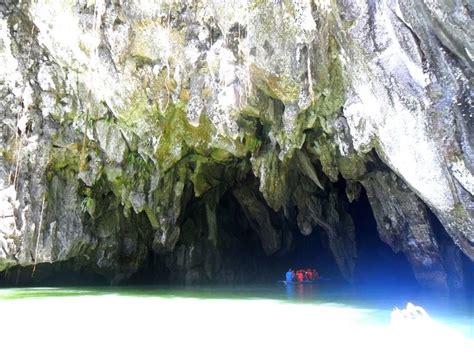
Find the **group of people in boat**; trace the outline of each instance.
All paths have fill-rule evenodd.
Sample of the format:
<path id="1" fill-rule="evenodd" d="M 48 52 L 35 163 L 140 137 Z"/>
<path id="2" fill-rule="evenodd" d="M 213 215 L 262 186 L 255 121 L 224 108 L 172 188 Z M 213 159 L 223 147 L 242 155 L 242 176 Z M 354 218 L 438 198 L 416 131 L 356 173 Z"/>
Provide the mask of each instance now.
<path id="1" fill-rule="evenodd" d="M 319 279 L 319 275 L 316 269 L 309 269 L 311 268 L 293 270 L 290 268 L 286 273 L 285 278 L 287 283 L 288 282 L 295 282 L 314 281 Z"/>

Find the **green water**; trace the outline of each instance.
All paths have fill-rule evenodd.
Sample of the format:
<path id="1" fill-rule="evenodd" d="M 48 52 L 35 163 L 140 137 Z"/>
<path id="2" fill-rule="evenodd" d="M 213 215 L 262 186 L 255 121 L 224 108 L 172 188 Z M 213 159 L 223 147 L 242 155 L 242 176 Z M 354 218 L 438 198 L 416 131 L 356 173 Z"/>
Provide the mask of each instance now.
<path id="1" fill-rule="evenodd" d="M 340 353 L 389 354 L 443 352 L 458 354 L 472 354 L 474 347 L 474 319 L 470 299 L 452 300 L 431 295 L 409 294 L 387 290 L 383 292 L 364 292 L 321 285 L 301 285 L 293 288 L 276 284 L 262 286 L 173 288 L 167 287 L 77 288 L 32 288 L 0 289 L 0 318 L 6 340 L 0 348 L 2 354 L 218 354 L 237 354 Z M 404 307 L 408 300 L 425 307 L 431 319 L 399 321 L 391 320 L 392 307 Z"/>

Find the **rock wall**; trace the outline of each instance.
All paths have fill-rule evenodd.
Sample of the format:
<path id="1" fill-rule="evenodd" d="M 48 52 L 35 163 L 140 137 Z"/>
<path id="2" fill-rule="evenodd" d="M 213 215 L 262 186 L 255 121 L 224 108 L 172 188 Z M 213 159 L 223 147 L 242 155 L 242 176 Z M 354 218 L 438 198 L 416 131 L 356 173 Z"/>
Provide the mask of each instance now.
<path id="1" fill-rule="evenodd" d="M 217 210 L 224 193 L 232 193 L 267 256 L 285 252 L 291 244 L 293 223 L 306 236 L 318 225 L 324 229 L 341 273 L 350 281 L 358 254 L 352 219 L 347 212 L 347 202 L 357 198 L 362 185 L 367 191 L 383 242 L 406 254 L 421 284 L 462 288 L 462 275 L 450 266 L 444 249 L 439 247 L 426 212 L 431 209 L 457 246 L 453 255 L 461 251 L 474 261 L 474 128 L 472 116 L 473 29 L 472 8 L 464 1 L 352 0 L 251 0 L 85 1 L 6 1 L 0 4 L 0 155 L 0 271 L 15 265 L 32 265 L 70 260 L 115 279 L 125 279 L 138 270 L 151 252 L 167 261 L 170 267 L 189 268 L 181 255 L 209 249 L 207 267 L 185 279 L 218 278 L 221 272 Z M 191 229 L 186 211 L 198 199 L 205 230 L 184 246 Z M 347 198 L 334 184 L 344 178 Z"/>

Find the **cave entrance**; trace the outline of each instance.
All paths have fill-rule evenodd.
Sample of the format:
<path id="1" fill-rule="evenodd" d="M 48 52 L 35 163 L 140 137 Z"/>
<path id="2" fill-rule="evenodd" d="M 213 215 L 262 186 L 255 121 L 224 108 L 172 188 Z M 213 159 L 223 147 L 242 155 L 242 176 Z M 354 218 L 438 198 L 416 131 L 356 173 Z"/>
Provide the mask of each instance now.
<path id="1" fill-rule="evenodd" d="M 362 188 L 359 198 L 351 203 L 346 200 L 347 210 L 351 216 L 354 223 L 357 252 L 353 277 L 353 284 L 355 288 L 375 290 L 392 290 L 397 289 L 411 291 L 419 288 L 411 266 L 403 252 L 396 253 L 385 243 L 380 239 L 375 218 L 366 191 Z M 342 286 L 345 282 L 330 248 L 328 237 L 325 230 L 319 226 L 313 229 L 312 233 L 307 236 L 302 235 L 296 226 L 292 227 L 293 240 L 289 249 L 285 254 L 274 258 L 275 268 L 279 274 L 273 276 L 281 279 L 288 268 L 316 268 L 321 276 L 334 281 Z M 347 199 L 345 192 L 346 184 L 344 179 L 340 178 L 334 186 L 339 192 L 339 198 Z"/>
<path id="2" fill-rule="evenodd" d="M 405 288 L 417 288 L 418 284 L 414 276 L 411 266 L 403 253 L 396 253 L 386 244 L 380 239 L 375 218 L 365 190 L 362 187 L 360 197 L 349 205 L 349 211 L 354 221 L 358 256 L 355 267 L 354 278 L 355 285 L 364 288 L 382 289 Z"/>

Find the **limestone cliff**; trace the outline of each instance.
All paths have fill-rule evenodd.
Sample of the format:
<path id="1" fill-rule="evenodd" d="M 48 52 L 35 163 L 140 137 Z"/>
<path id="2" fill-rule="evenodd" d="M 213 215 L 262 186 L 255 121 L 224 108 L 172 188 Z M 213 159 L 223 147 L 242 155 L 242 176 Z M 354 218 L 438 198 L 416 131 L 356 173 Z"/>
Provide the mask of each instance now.
<path id="1" fill-rule="evenodd" d="M 420 284 L 462 288 L 461 251 L 474 261 L 474 121 L 472 116 L 473 26 L 471 5 L 466 1 L 350 0 L 169 0 L 157 1 L 51 0 L 5 1 L 0 4 L 0 271 L 12 266 L 69 261 L 117 280 L 129 277 L 154 255 L 184 280 L 229 280 L 242 237 L 249 245 L 260 244 L 265 255 L 280 255 L 290 248 L 294 232 L 309 235 L 317 226 L 323 229 L 341 273 L 350 281 L 357 258 L 357 242 L 347 206 L 365 188 L 375 215 L 380 238 L 396 251 L 405 253 Z M 432 211 L 455 243 L 443 241 L 436 235 L 429 216 Z M 235 222 L 246 237 L 228 227 Z M 345 180 L 345 191 L 335 182 Z"/>

